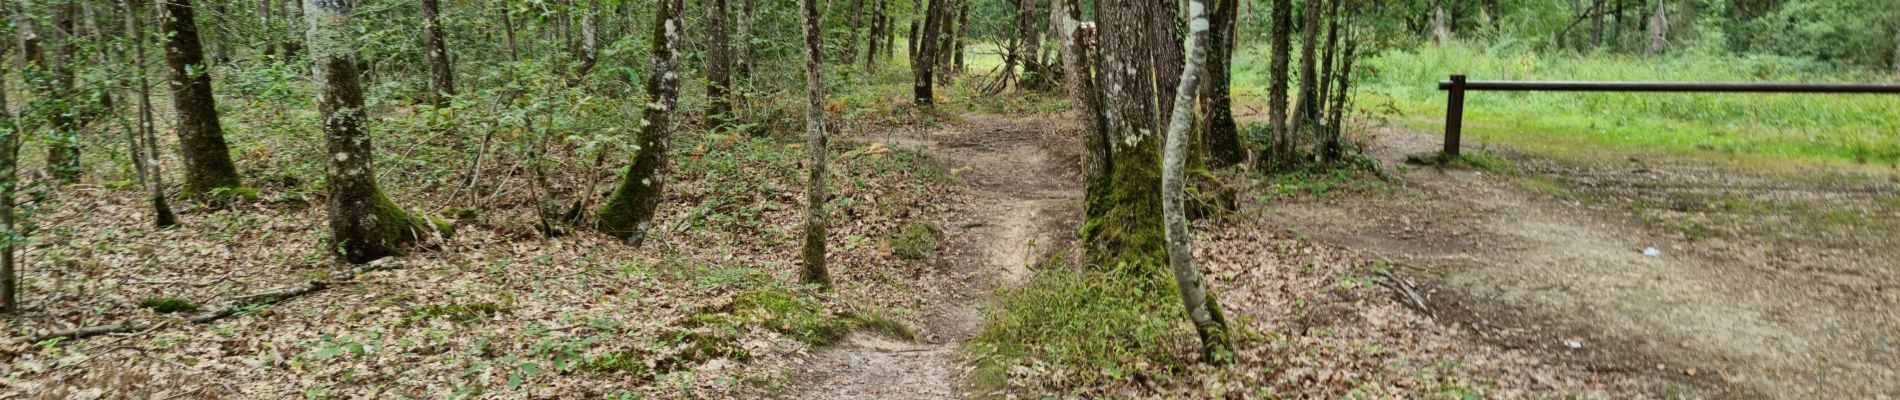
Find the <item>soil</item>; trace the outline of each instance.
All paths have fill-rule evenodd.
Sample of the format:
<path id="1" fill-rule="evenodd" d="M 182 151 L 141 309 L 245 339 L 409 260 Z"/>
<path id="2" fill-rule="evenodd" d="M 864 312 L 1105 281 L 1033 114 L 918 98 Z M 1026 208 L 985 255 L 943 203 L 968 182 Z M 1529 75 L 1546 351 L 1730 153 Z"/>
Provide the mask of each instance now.
<path id="1" fill-rule="evenodd" d="M 1428 306 L 1439 319 L 1505 349 L 1521 349 L 1614 379 L 1640 382 L 1657 398 L 1900 398 L 1900 253 L 1890 251 L 1900 239 L 1900 205 L 1894 178 L 1819 169 L 1796 175 L 1755 173 L 1690 159 L 1650 156 L 1614 162 L 1564 161 L 1501 150 L 1492 153 L 1515 164 L 1515 171 L 1404 165 L 1407 156 L 1432 152 L 1440 144 L 1435 136 L 1393 129 L 1380 132 L 1366 151 L 1403 185 L 1388 196 L 1326 196 L 1265 204 L 1270 219 L 1325 244 L 1350 247 L 1412 267 L 1403 269 L 1428 286 Z"/>
<path id="2" fill-rule="evenodd" d="M 1026 281 L 1032 265 L 1054 251 L 1071 248 L 1072 230 L 1080 216 L 1081 187 L 1073 166 L 1072 148 L 1044 121 L 969 114 L 962 123 L 929 132 L 898 132 L 882 139 L 891 148 L 915 148 L 954 164 L 953 169 L 967 185 L 967 201 L 955 206 L 945 226 L 947 247 L 931 267 L 917 277 L 915 286 L 924 305 L 915 343 L 855 332 L 839 345 L 823 349 L 799 361 L 800 378 L 789 394 L 798 399 L 951 399 L 972 397 L 960 383 L 966 370 L 957 359 L 961 344 L 979 332 L 988 293 Z"/>

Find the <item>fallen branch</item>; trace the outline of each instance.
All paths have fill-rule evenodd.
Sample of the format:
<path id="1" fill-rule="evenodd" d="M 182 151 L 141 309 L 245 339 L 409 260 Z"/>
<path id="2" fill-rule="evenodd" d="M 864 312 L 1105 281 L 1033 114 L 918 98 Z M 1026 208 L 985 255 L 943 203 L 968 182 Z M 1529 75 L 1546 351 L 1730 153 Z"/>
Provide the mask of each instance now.
<path id="1" fill-rule="evenodd" d="M 292 288 L 249 295 L 238 298 L 220 309 L 186 318 L 185 321 L 197 324 L 206 324 L 230 317 L 251 308 L 272 305 L 283 301 L 321 291 L 330 287 L 351 282 L 359 275 L 372 271 L 396 269 L 397 263 L 373 263 L 354 267 L 346 274 L 334 279 L 311 281 Z M 154 323 L 126 323 L 92 326 L 19 337 L 14 338 L 14 342 L 33 343 L 62 338 L 79 339 L 108 334 L 151 331 L 162 327 L 171 321 L 161 321 Z"/>
<path id="2" fill-rule="evenodd" d="M 1375 273 L 1384 279 L 1380 281 L 1381 284 L 1393 290 L 1402 296 L 1404 299 L 1409 300 L 1411 305 L 1418 310 L 1428 314 L 1434 319 L 1438 319 L 1436 312 L 1429 307 L 1426 302 L 1424 297 L 1419 294 L 1411 284 L 1385 269 L 1376 269 Z"/>

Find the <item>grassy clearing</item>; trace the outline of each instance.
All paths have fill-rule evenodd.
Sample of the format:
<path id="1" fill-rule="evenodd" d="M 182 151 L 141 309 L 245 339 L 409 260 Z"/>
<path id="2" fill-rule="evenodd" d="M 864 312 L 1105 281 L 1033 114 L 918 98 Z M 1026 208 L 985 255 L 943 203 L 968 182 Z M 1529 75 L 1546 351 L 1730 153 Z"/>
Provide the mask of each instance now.
<path id="1" fill-rule="evenodd" d="M 1467 141 L 1504 143 L 1551 155 L 1583 157 L 1658 151 L 1678 155 L 1741 160 L 1751 165 L 1787 160 L 1825 163 L 1900 164 L 1900 98 L 1892 96 L 1787 94 L 1636 94 L 1531 92 L 1525 93 L 1477 92 L 1467 97 L 1465 130 Z M 1764 56 L 1722 56 L 1689 54 L 1655 58 L 1602 54 L 1546 54 L 1506 47 L 1483 48 L 1461 43 L 1439 47 L 1385 53 L 1368 60 L 1361 101 L 1371 104 L 1389 102 L 1402 125 L 1425 131 L 1440 130 L 1445 99 L 1435 83 L 1457 72 L 1487 80 L 1588 80 L 1712 82 L 1885 82 L 1881 76 L 1811 62 Z M 1243 75 L 1259 75 L 1252 67 L 1242 67 Z M 1256 82 L 1262 79 L 1256 76 L 1238 81 Z"/>

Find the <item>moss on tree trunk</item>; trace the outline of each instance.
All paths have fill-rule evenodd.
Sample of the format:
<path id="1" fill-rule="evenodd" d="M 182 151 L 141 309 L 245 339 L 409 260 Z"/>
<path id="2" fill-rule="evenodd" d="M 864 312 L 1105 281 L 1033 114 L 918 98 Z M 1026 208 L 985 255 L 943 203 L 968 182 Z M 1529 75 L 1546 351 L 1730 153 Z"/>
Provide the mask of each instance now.
<path id="1" fill-rule="evenodd" d="M 305 17 L 314 76 L 319 86 L 317 103 L 326 137 L 329 223 L 337 254 L 346 261 L 360 263 L 402 254 L 407 246 L 427 233 L 452 234 L 452 227 L 445 222 L 412 216 L 388 198 L 378 187 L 372 166 L 373 147 L 365 127 L 366 114 L 362 89 L 356 72 L 354 34 L 350 24 L 350 9 L 344 0 L 306 0 Z"/>
<path id="2" fill-rule="evenodd" d="M 646 83 L 646 91 L 652 99 L 643 113 L 638 151 L 619 187 L 597 215 L 595 226 L 597 230 L 627 241 L 637 247 L 643 242 L 659 203 L 663 198 L 668 159 L 668 142 L 674 126 L 679 94 L 678 72 L 679 68 L 680 33 L 678 28 L 683 25 L 682 0 L 664 0 L 656 10 L 652 47 L 653 67 Z"/>

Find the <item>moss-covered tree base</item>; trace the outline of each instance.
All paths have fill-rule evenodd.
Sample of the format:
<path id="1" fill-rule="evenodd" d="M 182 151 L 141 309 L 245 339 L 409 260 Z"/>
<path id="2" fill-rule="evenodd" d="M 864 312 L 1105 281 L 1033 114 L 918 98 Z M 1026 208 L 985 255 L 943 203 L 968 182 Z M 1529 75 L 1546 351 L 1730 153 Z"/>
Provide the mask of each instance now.
<path id="1" fill-rule="evenodd" d="M 453 222 L 437 218 L 414 216 L 402 209 L 384 195 L 377 193 L 371 203 L 372 207 L 362 218 L 342 218 L 357 220 L 348 222 L 333 218 L 332 226 L 338 246 L 336 250 L 345 260 L 354 263 L 366 263 L 381 258 L 406 254 L 407 248 L 424 238 L 438 237 L 447 238 L 454 234 Z"/>

